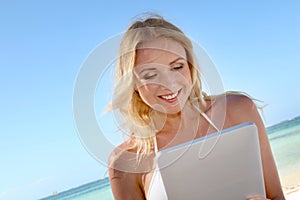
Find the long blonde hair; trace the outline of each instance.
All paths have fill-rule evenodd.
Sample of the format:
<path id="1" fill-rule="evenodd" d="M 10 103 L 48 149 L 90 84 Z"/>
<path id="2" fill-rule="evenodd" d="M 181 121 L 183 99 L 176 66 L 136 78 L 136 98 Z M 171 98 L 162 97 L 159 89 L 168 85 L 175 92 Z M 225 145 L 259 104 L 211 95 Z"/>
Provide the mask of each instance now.
<path id="1" fill-rule="evenodd" d="M 136 51 L 140 45 L 146 42 L 152 41 L 158 38 L 167 38 L 179 43 L 185 50 L 191 74 L 192 84 L 192 91 L 189 97 L 189 101 L 201 110 L 205 107 L 205 102 L 204 98 L 208 97 L 202 92 L 202 88 L 199 69 L 193 50 L 192 42 L 190 40 L 179 28 L 167 21 L 160 16 L 152 16 L 145 19 L 134 22 L 126 31 L 121 41 L 117 63 L 114 92 L 114 99 L 110 106 L 114 110 L 118 110 L 121 114 L 123 118 L 123 124 L 127 127 L 128 135 L 133 139 L 129 148 L 127 149 L 136 149 L 137 157 L 140 158 L 140 155 L 144 155 L 149 153 L 153 150 L 154 138 L 156 130 L 152 125 L 152 121 L 153 115 L 158 116 L 152 113 L 151 108 L 146 104 L 142 100 L 135 88 L 133 69 L 135 65 L 136 55 Z"/>

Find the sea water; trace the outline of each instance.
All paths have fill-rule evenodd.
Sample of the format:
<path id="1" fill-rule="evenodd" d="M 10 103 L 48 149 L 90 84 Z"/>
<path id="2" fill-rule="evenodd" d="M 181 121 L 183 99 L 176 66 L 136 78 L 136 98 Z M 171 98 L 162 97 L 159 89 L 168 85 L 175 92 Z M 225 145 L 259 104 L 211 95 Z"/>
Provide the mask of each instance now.
<path id="1" fill-rule="evenodd" d="M 292 173 L 300 173 L 300 117 L 296 117 L 296 118 L 285 121 L 267 128 L 268 135 L 273 154 L 278 168 L 281 176 L 285 176 Z M 42 200 L 97 200 L 95 199 L 104 200 L 113 200 L 113 197 L 108 178 L 106 178 L 96 181 L 68 190 L 64 192 L 41 199 Z"/>
<path id="2" fill-rule="evenodd" d="M 113 197 L 108 178 L 104 178 L 104 179 L 99 180 L 68 190 L 39 200 L 113 200 Z"/>
<path id="3" fill-rule="evenodd" d="M 290 174 L 300 174 L 300 117 L 296 117 L 296 118 L 282 122 L 276 125 L 267 128 L 269 138 L 274 157 L 281 176 L 286 176 Z"/>

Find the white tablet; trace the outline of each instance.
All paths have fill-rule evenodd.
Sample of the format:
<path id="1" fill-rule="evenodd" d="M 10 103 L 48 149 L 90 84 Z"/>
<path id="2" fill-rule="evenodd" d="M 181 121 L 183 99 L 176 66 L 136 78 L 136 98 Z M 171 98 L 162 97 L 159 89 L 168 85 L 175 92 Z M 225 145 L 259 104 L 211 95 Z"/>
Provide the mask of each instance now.
<path id="1" fill-rule="evenodd" d="M 257 128 L 254 123 L 248 122 L 222 131 L 218 133 L 210 134 L 208 136 L 201 138 L 160 151 L 157 155 L 157 164 L 161 174 L 166 191 L 169 200 L 218 200 L 222 199 L 239 200 L 245 200 L 250 196 L 265 196 L 265 191 Z"/>

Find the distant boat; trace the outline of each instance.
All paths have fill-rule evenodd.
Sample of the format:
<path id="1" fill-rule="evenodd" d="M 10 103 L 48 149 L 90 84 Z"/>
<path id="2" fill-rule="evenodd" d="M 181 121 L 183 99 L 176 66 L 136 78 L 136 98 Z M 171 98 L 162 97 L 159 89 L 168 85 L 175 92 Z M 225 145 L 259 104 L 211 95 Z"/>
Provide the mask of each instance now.
<path id="1" fill-rule="evenodd" d="M 52 193 L 53 195 L 57 195 L 59 193 L 57 191 L 53 191 Z"/>

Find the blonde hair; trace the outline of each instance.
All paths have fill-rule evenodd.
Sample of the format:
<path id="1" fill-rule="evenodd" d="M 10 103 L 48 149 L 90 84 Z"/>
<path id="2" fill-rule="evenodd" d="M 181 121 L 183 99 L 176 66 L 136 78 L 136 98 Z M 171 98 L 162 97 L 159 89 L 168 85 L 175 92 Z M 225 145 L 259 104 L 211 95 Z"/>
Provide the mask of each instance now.
<path id="1" fill-rule="evenodd" d="M 155 133 L 156 131 L 152 124 L 152 119 L 154 116 L 159 117 L 148 105 L 144 103 L 135 88 L 133 69 L 135 65 L 136 55 L 136 51 L 140 45 L 146 42 L 152 41 L 158 38 L 166 38 L 178 42 L 185 50 L 191 74 L 192 84 L 192 91 L 189 97 L 190 102 L 201 110 L 203 110 L 205 106 L 205 98 L 208 98 L 206 94 L 202 92 L 202 88 L 199 69 L 193 50 L 192 42 L 190 40 L 179 28 L 167 21 L 160 16 L 152 16 L 142 20 L 138 20 L 129 27 L 125 33 L 120 44 L 119 55 L 117 62 L 116 75 L 116 83 L 114 89 L 114 99 L 110 106 L 111 109 L 118 110 L 124 119 L 124 124 L 127 128 L 130 136 L 133 140 L 132 145 L 128 149 L 136 149 L 138 159 L 142 155 L 150 153 L 153 149 Z"/>

